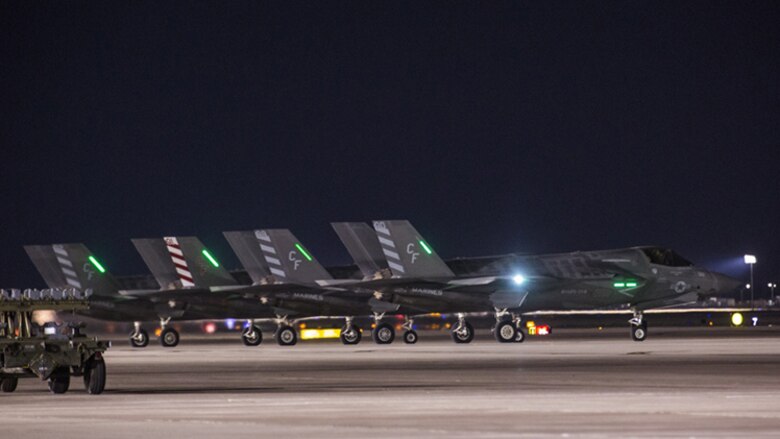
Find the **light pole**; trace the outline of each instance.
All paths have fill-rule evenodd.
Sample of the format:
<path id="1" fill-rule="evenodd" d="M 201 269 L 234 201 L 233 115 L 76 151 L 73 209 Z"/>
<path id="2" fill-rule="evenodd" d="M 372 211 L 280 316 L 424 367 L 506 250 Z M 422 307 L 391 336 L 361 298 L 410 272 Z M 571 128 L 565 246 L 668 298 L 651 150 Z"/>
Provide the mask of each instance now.
<path id="1" fill-rule="evenodd" d="M 751 307 L 751 311 L 754 306 L 754 292 L 755 288 L 753 288 L 754 284 L 753 277 L 753 267 L 757 261 L 756 256 L 747 254 L 744 257 L 744 263 L 750 266 L 750 283 L 751 301 L 750 300 Z"/>
<path id="2" fill-rule="evenodd" d="M 771 296 L 770 300 L 773 304 L 774 302 L 774 291 L 777 286 L 777 284 L 773 282 L 769 282 L 771 283 L 768 283 L 768 287 L 769 287 L 771 292 Z"/>

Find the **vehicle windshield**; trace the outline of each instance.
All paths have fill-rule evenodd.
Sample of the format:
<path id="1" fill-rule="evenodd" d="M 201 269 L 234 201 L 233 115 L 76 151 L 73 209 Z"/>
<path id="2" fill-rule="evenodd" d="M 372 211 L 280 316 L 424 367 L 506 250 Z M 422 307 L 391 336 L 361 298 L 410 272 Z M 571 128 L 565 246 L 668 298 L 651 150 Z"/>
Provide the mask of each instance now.
<path id="1" fill-rule="evenodd" d="M 642 249 L 649 259 L 652 264 L 676 267 L 681 267 L 692 266 L 693 264 L 672 250 L 658 247 L 649 247 Z"/>

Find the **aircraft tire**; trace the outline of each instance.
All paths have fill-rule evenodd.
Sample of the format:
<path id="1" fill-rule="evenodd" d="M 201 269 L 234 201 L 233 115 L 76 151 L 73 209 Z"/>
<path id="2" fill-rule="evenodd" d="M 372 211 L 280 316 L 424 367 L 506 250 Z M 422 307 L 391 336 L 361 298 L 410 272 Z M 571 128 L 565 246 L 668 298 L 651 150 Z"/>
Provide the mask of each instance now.
<path id="1" fill-rule="evenodd" d="M 525 339 L 525 334 L 522 328 L 517 328 L 515 337 L 513 341 L 516 343 L 522 343 Z"/>
<path id="2" fill-rule="evenodd" d="M 403 339 L 406 344 L 413 344 L 417 343 L 418 340 L 418 336 L 415 330 L 409 330 L 405 331 L 403 335 Z"/>
<path id="3" fill-rule="evenodd" d="M 137 348 L 142 348 L 147 346 L 149 342 L 149 338 L 148 334 L 145 330 L 141 329 L 137 335 L 133 334 L 130 335 L 130 342 L 132 347 Z"/>
<path id="4" fill-rule="evenodd" d="M 648 332 L 647 329 L 647 322 L 644 322 L 640 325 L 632 325 L 631 332 L 632 340 L 639 342 L 644 341 L 647 337 Z"/>
<path id="5" fill-rule="evenodd" d="M 262 342 L 262 333 L 261 329 L 257 326 L 252 326 L 244 331 L 241 336 L 243 342 L 245 346 L 259 346 Z"/>
<path id="6" fill-rule="evenodd" d="M 376 344 L 389 344 L 393 342 L 395 337 L 395 332 L 393 326 L 388 323 L 381 323 L 376 326 L 372 332 L 372 338 Z"/>
<path id="7" fill-rule="evenodd" d="M 277 343 L 281 346 L 292 346 L 296 344 L 298 339 L 297 334 L 294 328 L 286 325 L 282 325 L 277 329 L 275 336 Z"/>
<path id="8" fill-rule="evenodd" d="M 15 376 L 7 376 L 1 379 L 0 389 L 5 393 L 10 393 L 15 391 L 17 387 L 18 383 L 18 378 Z"/>
<path id="9" fill-rule="evenodd" d="M 173 328 L 168 327 L 164 329 L 161 333 L 160 338 L 160 342 L 163 347 L 170 348 L 177 346 L 179 344 L 180 338 L 179 333 Z"/>
<path id="10" fill-rule="evenodd" d="M 83 377 L 85 388 L 88 394 L 95 395 L 100 394 L 105 390 L 106 374 L 106 368 L 104 360 L 102 358 L 98 359 L 92 357 L 87 363 L 85 368 Z"/>
<path id="11" fill-rule="evenodd" d="M 362 336 L 361 331 L 359 327 L 353 324 L 350 331 L 348 331 L 346 326 L 341 329 L 340 338 L 344 345 L 356 345 L 361 342 Z"/>
<path id="12" fill-rule="evenodd" d="M 460 344 L 464 344 L 469 343 L 473 340 L 474 336 L 474 331 L 473 327 L 470 323 L 466 322 L 464 323 L 465 331 L 452 331 L 452 337 L 454 342 Z"/>
<path id="13" fill-rule="evenodd" d="M 48 381 L 48 386 L 50 391 L 55 394 L 62 394 L 67 392 L 69 388 L 70 382 L 70 376 L 68 368 L 59 368 L 53 372 Z"/>
<path id="14" fill-rule="evenodd" d="M 503 343 L 507 343 L 514 342 L 517 335 L 517 329 L 512 321 L 502 321 L 497 324 L 494 329 L 494 335 L 497 341 Z"/>

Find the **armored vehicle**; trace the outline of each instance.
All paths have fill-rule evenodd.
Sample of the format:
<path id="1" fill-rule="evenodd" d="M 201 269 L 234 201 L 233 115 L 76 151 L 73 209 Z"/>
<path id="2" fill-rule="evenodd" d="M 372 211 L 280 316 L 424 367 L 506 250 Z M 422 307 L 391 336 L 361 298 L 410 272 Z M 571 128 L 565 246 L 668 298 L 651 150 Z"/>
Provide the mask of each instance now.
<path id="1" fill-rule="evenodd" d="M 69 389 L 72 376 L 82 377 L 86 391 L 90 394 L 101 394 L 105 388 L 106 370 L 103 354 L 110 346 L 110 342 L 102 341 L 88 337 L 82 333 L 84 325 L 80 323 L 59 325 L 51 321 L 41 326 L 35 324 L 31 318 L 35 310 L 74 311 L 85 310 L 88 306 L 87 299 L 91 292 L 74 289 L 15 290 L 0 290 L 0 390 L 11 393 L 16 389 L 19 378 L 36 377 L 47 381 L 51 393 L 64 393 Z"/>

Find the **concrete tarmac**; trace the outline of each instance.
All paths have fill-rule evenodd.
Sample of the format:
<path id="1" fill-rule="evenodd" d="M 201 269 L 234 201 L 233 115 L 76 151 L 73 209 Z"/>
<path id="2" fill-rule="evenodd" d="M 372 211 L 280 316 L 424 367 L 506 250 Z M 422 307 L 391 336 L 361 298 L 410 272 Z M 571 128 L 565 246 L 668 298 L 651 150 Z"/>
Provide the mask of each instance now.
<path id="1" fill-rule="evenodd" d="M 531 337 L 523 344 L 501 344 L 483 337 L 468 345 L 457 345 L 442 337 L 421 338 L 419 344 L 379 346 L 366 339 L 358 346 L 343 346 L 337 342 L 302 342 L 293 347 L 278 347 L 271 339 L 252 349 L 233 339 L 220 343 L 187 343 L 186 335 L 179 347 L 166 350 L 153 343 L 145 349 L 132 349 L 120 342 L 106 354 L 108 377 L 106 392 L 98 397 L 85 394 L 80 379 L 75 377 L 67 395 L 54 395 L 37 379 L 21 380 L 16 393 L 0 395 L 3 434 L 15 437 L 105 437 L 122 438 L 221 437 L 238 434 L 253 437 L 448 437 L 780 437 L 780 337 L 774 334 L 707 337 L 688 333 L 681 337 L 665 336 L 634 343 L 626 337 Z"/>

